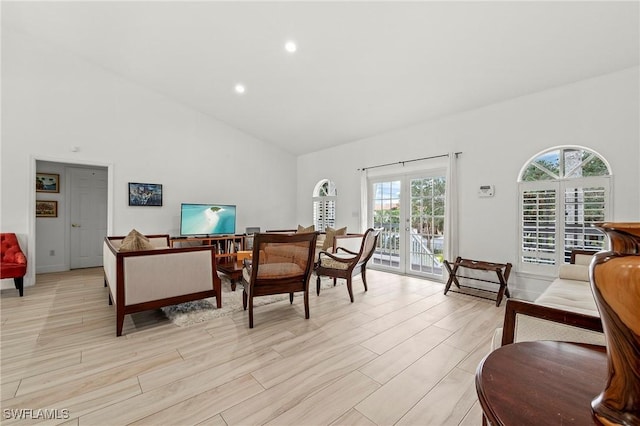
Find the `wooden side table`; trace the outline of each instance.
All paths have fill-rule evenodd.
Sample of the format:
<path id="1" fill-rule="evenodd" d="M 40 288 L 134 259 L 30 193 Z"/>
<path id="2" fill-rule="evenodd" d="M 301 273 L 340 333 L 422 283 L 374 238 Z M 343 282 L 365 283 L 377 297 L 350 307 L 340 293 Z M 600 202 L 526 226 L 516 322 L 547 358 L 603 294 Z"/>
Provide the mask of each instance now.
<path id="1" fill-rule="evenodd" d="M 470 288 L 484 292 L 492 293 L 491 291 L 475 287 L 461 285 L 458 278 L 462 278 L 484 282 L 498 284 L 498 289 L 496 293 L 496 306 L 499 306 L 504 296 L 510 297 L 509 289 L 507 285 L 512 265 L 511 263 L 504 264 L 468 259 L 457 257 L 455 262 L 452 264 L 445 260 L 444 265 L 450 275 L 445 287 L 444 294 L 446 295 L 453 283 L 459 289 L 465 287 Z M 458 269 L 463 268 L 491 272 L 495 272 L 497 281 L 493 280 L 476 277 L 460 275 Z M 488 298 L 472 294 L 471 295 L 479 297 Z"/>
<path id="2" fill-rule="evenodd" d="M 231 262 L 225 263 L 219 263 L 216 265 L 217 271 L 224 274 L 228 276 L 230 281 L 232 291 L 236 291 L 236 285 L 242 278 L 243 265 L 237 265 L 239 264 L 235 261 Z"/>
<path id="3" fill-rule="evenodd" d="M 504 346 L 492 352 L 479 364 L 476 374 L 476 387 L 479 401 L 483 411 L 483 426 L 488 421 L 493 425 L 582 425 L 601 424 L 592 416 L 591 401 L 603 390 L 607 376 L 607 360 L 605 347 L 565 342 L 542 341 L 516 343 Z"/>

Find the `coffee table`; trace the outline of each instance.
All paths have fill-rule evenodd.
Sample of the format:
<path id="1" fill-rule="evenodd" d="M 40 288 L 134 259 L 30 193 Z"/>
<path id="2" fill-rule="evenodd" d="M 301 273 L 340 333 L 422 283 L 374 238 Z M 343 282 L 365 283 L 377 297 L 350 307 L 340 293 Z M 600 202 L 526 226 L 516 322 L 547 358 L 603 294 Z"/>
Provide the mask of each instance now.
<path id="1" fill-rule="evenodd" d="M 242 265 L 238 265 L 236 261 L 232 262 L 217 264 L 217 271 L 229 277 L 230 282 L 232 291 L 235 291 L 236 287 L 236 283 L 242 279 L 242 269 L 243 269 Z"/>
<path id="2" fill-rule="evenodd" d="M 582 425 L 601 424 L 592 417 L 591 401 L 604 390 L 607 377 L 607 360 L 605 347 L 599 346 L 564 342 L 546 341 L 534 341 L 505 345 L 492 352 L 479 364 L 476 374 L 476 387 L 479 401 L 483 411 L 483 426 L 488 421 L 493 425 Z"/>

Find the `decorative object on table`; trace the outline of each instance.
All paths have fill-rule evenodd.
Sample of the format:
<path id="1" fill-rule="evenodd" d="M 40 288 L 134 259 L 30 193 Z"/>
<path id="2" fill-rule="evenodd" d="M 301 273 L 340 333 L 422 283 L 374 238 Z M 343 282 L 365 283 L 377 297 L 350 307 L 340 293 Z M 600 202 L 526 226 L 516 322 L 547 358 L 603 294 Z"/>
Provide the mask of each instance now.
<path id="1" fill-rule="evenodd" d="M 252 254 L 252 250 L 241 250 L 236 253 L 237 258 L 236 260 L 238 265 L 240 266 L 244 263 L 244 259 L 251 259 Z"/>
<path id="2" fill-rule="evenodd" d="M 162 184 L 138 183 L 130 183 L 128 185 L 129 206 L 162 206 Z"/>
<path id="3" fill-rule="evenodd" d="M 14 279 L 15 288 L 19 290 L 19 296 L 23 298 L 23 278 L 26 273 L 27 267 L 27 259 L 19 244 L 17 237 L 15 233 L 0 233 L 0 279 L 10 278 Z"/>
<path id="4" fill-rule="evenodd" d="M 57 201 L 43 200 L 36 200 L 36 217 L 43 217 L 53 218 L 58 217 L 58 210 Z"/>
<path id="5" fill-rule="evenodd" d="M 36 192 L 55 193 L 60 193 L 59 178 L 59 174 L 43 173 L 36 173 Z"/>
<path id="6" fill-rule="evenodd" d="M 600 223 L 595 225 L 609 237 L 610 251 L 597 253 L 590 267 L 591 285 L 602 320 L 607 347 L 608 377 L 605 388 L 591 403 L 595 417 L 603 424 L 614 424 L 635 425 L 640 424 L 640 266 L 640 223 Z"/>

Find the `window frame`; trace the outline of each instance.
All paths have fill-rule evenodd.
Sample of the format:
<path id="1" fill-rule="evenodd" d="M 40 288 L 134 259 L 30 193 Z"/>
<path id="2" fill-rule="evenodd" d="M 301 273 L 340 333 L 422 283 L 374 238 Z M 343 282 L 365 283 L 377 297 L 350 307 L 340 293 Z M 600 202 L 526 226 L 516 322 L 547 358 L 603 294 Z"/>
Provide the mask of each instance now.
<path id="1" fill-rule="evenodd" d="M 548 277 L 557 276 L 559 266 L 567 262 L 565 257 L 566 221 L 565 217 L 566 207 L 566 189 L 571 188 L 581 188 L 600 187 L 604 188 L 604 221 L 608 221 L 612 217 L 613 203 L 612 191 L 613 187 L 613 176 L 610 165 L 603 156 L 589 148 L 571 145 L 572 146 L 558 146 L 539 152 L 528 160 L 521 169 L 518 178 L 518 197 L 517 240 L 518 272 L 524 275 L 543 276 Z M 532 263 L 523 260 L 525 254 L 524 245 L 524 217 L 525 205 L 523 197 L 526 191 L 545 190 L 552 189 L 556 192 L 555 209 L 555 251 L 553 255 L 554 264 Z M 522 181 L 523 176 L 528 167 L 540 157 L 557 150 L 561 151 L 560 157 L 564 157 L 563 151 L 568 149 L 573 150 L 577 149 L 585 151 L 593 156 L 594 155 L 606 165 L 608 174 L 595 176 L 564 177 L 564 169 L 559 177 L 551 180 L 547 179 L 532 181 Z M 603 243 L 605 249 L 609 241 L 604 238 Z"/>
<path id="2" fill-rule="evenodd" d="M 323 232 L 329 227 L 335 228 L 336 217 L 337 213 L 337 192 L 335 183 L 328 179 L 322 179 L 315 185 L 312 198 L 312 220 L 316 231 Z M 328 185 L 328 194 L 321 195 L 324 185 Z M 333 216 L 329 218 L 326 213 L 329 209 L 333 211 Z M 317 213 L 319 210 L 324 212 L 321 220 Z"/>

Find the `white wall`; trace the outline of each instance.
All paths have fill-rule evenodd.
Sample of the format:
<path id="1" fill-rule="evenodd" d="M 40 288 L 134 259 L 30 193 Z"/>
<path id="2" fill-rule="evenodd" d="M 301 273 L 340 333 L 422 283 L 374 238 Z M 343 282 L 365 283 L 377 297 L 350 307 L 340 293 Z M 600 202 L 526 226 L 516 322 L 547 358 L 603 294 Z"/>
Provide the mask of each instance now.
<path id="1" fill-rule="evenodd" d="M 359 227 L 358 215 L 360 202 L 360 175 L 356 168 L 460 151 L 464 152 L 459 159 L 459 256 L 517 264 L 517 177 L 521 167 L 535 154 L 550 147 L 567 144 L 584 146 L 599 153 L 610 162 L 614 173 L 613 221 L 640 221 L 639 164 L 640 146 L 639 69 L 634 68 L 537 93 L 361 140 L 346 145 L 298 157 L 298 223 L 310 222 L 311 193 L 318 180 L 325 178 L 335 181 L 338 193 L 337 226 L 348 226 L 350 230 Z M 533 297 L 542 290 L 539 283 L 527 283 L 519 276 L 509 281 L 526 297 Z M 476 191 L 481 184 L 495 184 L 495 197 L 479 198 Z"/>
<path id="2" fill-rule="evenodd" d="M 176 102 L 56 48 L 31 39 L 4 27 L 2 37 L 2 91 L 1 232 L 16 232 L 28 244 L 29 270 L 24 285 L 33 285 L 35 252 L 34 176 L 36 160 L 108 166 L 112 170 L 110 234 L 124 234 L 134 226 L 142 232 L 178 234 L 180 202 L 211 202 L 238 205 L 237 231 L 242 232 L 247 225 L 274 228 L 291 227 L 295 222 L 295 210 L 288 208 L 295 197 L 295 158 L 289 154 Z M 128 207 L 127 182 L 161 183 L 164 191 L 163 208 Z M 3 280 L 2 288 L 13 286 L 11 282 Z M 72 146 L 78 146 L 79 152 L 70 152 Z"/>
<path id="3" fill-rule="evenodd" d="M 65 221 L 67 216 L 66 205 L 66 193 L 65 180 L 66 182 L 65 164 L 39 161 L 36 164 L 36 171 L 40 173 L 53 173 L 59 175 L 59 187 L 60 191 L 57 193 L 42 193 L 36 192 L 36 200 L 48 200 L 57 201 L 58 216 L 54 218 L 36 218 L 36 243 L 35 248 L 38 261 L 36 273 L 61 271 L 68 268 L 68 262 L 65 266 Z"/>

